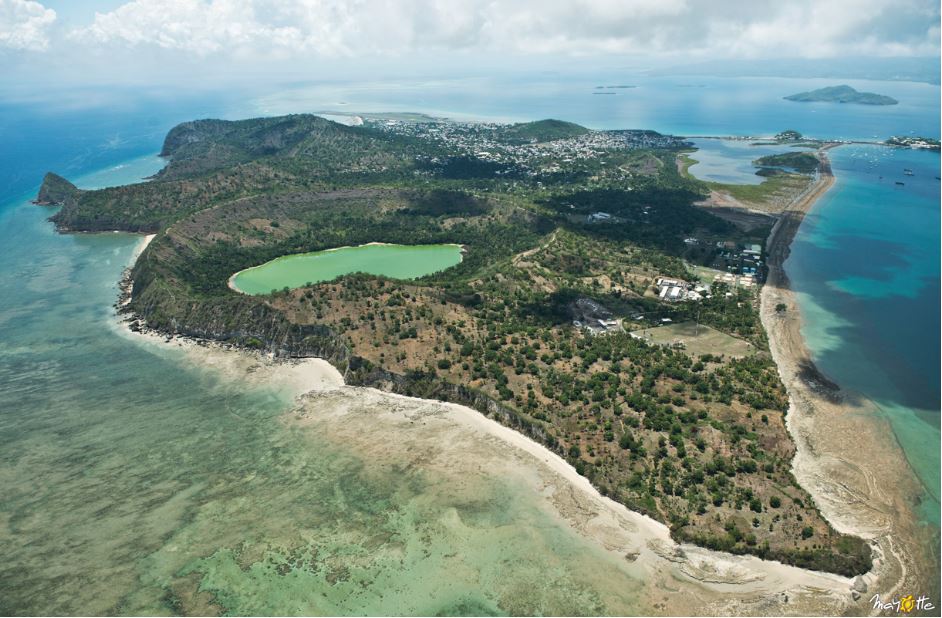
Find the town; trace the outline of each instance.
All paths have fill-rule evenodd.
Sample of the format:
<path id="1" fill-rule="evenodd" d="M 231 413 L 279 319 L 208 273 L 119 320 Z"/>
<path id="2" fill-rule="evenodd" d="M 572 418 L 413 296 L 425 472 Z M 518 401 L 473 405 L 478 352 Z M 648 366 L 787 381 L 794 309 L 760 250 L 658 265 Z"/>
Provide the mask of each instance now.
<path id="1" fill-rule="evenodd" d="M 436 166 L 447 165 L 457 155 L 495 165 L 493 172 L 495 176 L 515 174 L 532 177 L 557 173 L 563 170 L 563 165 L 596 160 L 600 166 L 605 166 L 607 161 L 599 158 L 610 152 L 649 149 L 672 149 L 692 147 L 692 143 L 684 139 L 647 130 L 619 130 L 597 131 L 581 128 L 573 135 L 562 134 L 558 139 L 538 139 L 534 137 L 509 137 L 506 124 L 482 122 L 454 122 L 448 121 L 412 122 L 394 119 L 363 119 L 363 126 L 431 142 L 448 153 L 448 157 L 417 156 L 417 160 Z"/>

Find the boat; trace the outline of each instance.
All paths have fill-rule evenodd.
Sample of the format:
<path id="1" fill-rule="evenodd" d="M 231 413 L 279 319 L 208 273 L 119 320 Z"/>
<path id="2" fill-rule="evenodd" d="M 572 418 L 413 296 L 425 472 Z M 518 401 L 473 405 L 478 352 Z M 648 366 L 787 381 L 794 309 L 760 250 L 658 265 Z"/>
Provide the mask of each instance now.
<path id="1" fill-rule="evenodd" d="M 913 170 L 909 169 L 910 168 L 905 168 L 903 171 L 904 175 L 911 176 L 915 175 L 914 174 Z"/>
<path id="2" fill-rule="evenodd" d="M 895 184 L 898 185 L 903 186 L 904 184 L 904 183 L 900 181 L 896 181 Z"/>

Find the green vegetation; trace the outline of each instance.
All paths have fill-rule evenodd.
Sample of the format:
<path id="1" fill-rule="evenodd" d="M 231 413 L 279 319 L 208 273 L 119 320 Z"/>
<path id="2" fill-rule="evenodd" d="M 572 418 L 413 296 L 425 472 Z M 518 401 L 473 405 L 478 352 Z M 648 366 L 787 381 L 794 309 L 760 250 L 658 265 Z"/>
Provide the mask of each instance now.
<path id="1" fill-rule="evenodd" d="M 807 176 L 801 174 L 779 173 L 767 176 L 762 183 L 754 185 L 742 185 L 718 183 L 708 183 L 712 188 L 727 193 L 739 201 L 757 205 L 781 203 L 787 202 L 791 196 L 807 187 L 809 180 Z"/>
<path id="2" fill-rule="evenodd" d="M 816 171 L 819 166 L 819 160 L 813 153 L 803 152 L 791 152 L 787 153 L 765 156 L 753 161 L 755 165 L 761 168 L 790 168 L 799 173 L 806 174 L 810 174 Z"/>
<path id="3" fill-rule="evenodd" d="M 803 135 L 796 130 L 792 129 L 788 129 L 781 132 L 775 135 L 775 140 L 778 142 L 795 142 L 803 140 Z"/>
<path id="4" fill-rule="evenodd" d="M 919 149 L 938 151 L 940 150 L 940 140 L 926 137 L 904 136 L 894 136 L 885 141 L 885 144 L 892 146 Z"/>
<path id="5" fill-rule="evenodd" d="M 58 205 L 74 199 L 79 195 L 80 191 L 76 186 L 64 178 L 54 173 L 50 172 L 45 175 L 35 203 L 42 205 Z"/>
<path id="6" fill-rule="evenodd" d="M 544 142 L 581 136 L 589 133 L 589 129 L 573 123 L 552 119 L 509 125 L 496 133 L 499 139 L 512 143 Z"/>
<path id="7" fill-rule="evenodd" d="M 787 100 L 799 102 L 825 102 L 850 103 L 885 106 L 898 104 L 897 100 L 888 96 L 865 92 L 860 92 L 847 85 L 828 87 L 783 97 Z"/>
<path id="8" fill-rule="evenodd" d="M 864 541 L 839 534 L 827 524 L 789 472 L 794 449 L 783 424 L 788 401 L 759 322 L 755 292 L 715 282 L 712 294 L 696 302 L 661 303 L 651 288 L 657 276 L 694 280 L 689 262 L 714 258 L 717 241 L 744 241 L 737 228 L 691 205 L 706 195 L 706 185 L 679 172 L 674 157 L 690 145 L 655 133 L 583 133 L 543 148 L 531 142 L 480 156 L 473 154 L 511 130 L 530 139 L 534 128 L 468 125 L 383 131 L 370 127 L 351 129 L 306 115 L 232 123 L 202 121 L 181 125 L 167 136 L 170 167 L 151 183 L 84 193 L 67 203 L 54 219 L 68 229 L 160 230 L 134 267 L 131 309 L 143 327 L 223 341 L 284 356 L 320 356 L 335 364 L 352 384 L 380 385 L 410 395 L 451 400 L 470 405 L 527 434 L 565 457 L 603 493 L 670 526 L 676 537 L 712 547 L 853 575 L 869 569 L 869 551 Z M 410 282 L 359 273 L 259 296 L 235 294 L 226 284 L 232 273 L 280 256 L 369 243 L 461 244 L 467 250 L 461 264 Z M 696 349 L 697 328 L 688 350 L 648 343 L 636 334 L 665 322 L 698 323 L 715 348 Z M 573 324 L 590 313 L 615 320 L 607 334 L 593 335 Z M 537 123 L 540 138 L 575 125 Z M 793 175 L 771 176 L 764 185 Z"/>

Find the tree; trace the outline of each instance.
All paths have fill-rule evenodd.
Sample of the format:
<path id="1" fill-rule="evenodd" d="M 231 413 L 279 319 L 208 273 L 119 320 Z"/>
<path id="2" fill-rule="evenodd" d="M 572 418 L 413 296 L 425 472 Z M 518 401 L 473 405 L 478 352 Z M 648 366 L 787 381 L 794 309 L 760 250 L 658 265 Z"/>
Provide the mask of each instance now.
<path id="1" fill-rule="evenodd" d="M 775 308 L 776 313 L 782 313 L 786 312 L 788 306 L 784 303 L 778 303 Z"/>

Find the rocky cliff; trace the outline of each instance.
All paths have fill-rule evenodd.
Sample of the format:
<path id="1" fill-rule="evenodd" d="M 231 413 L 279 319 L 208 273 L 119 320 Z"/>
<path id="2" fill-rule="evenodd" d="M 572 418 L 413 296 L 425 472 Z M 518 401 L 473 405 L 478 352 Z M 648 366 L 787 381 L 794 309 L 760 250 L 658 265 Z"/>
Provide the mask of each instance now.
<path id="1" fill-rule="evenodd" d="M 36 199 L 33 202 L 40 205 L 60 205 L 71 199 L 73 199 L 81 192 L 74 184 L 62 177 L 52 172 L 48 172 L 44 178 Z"/>

